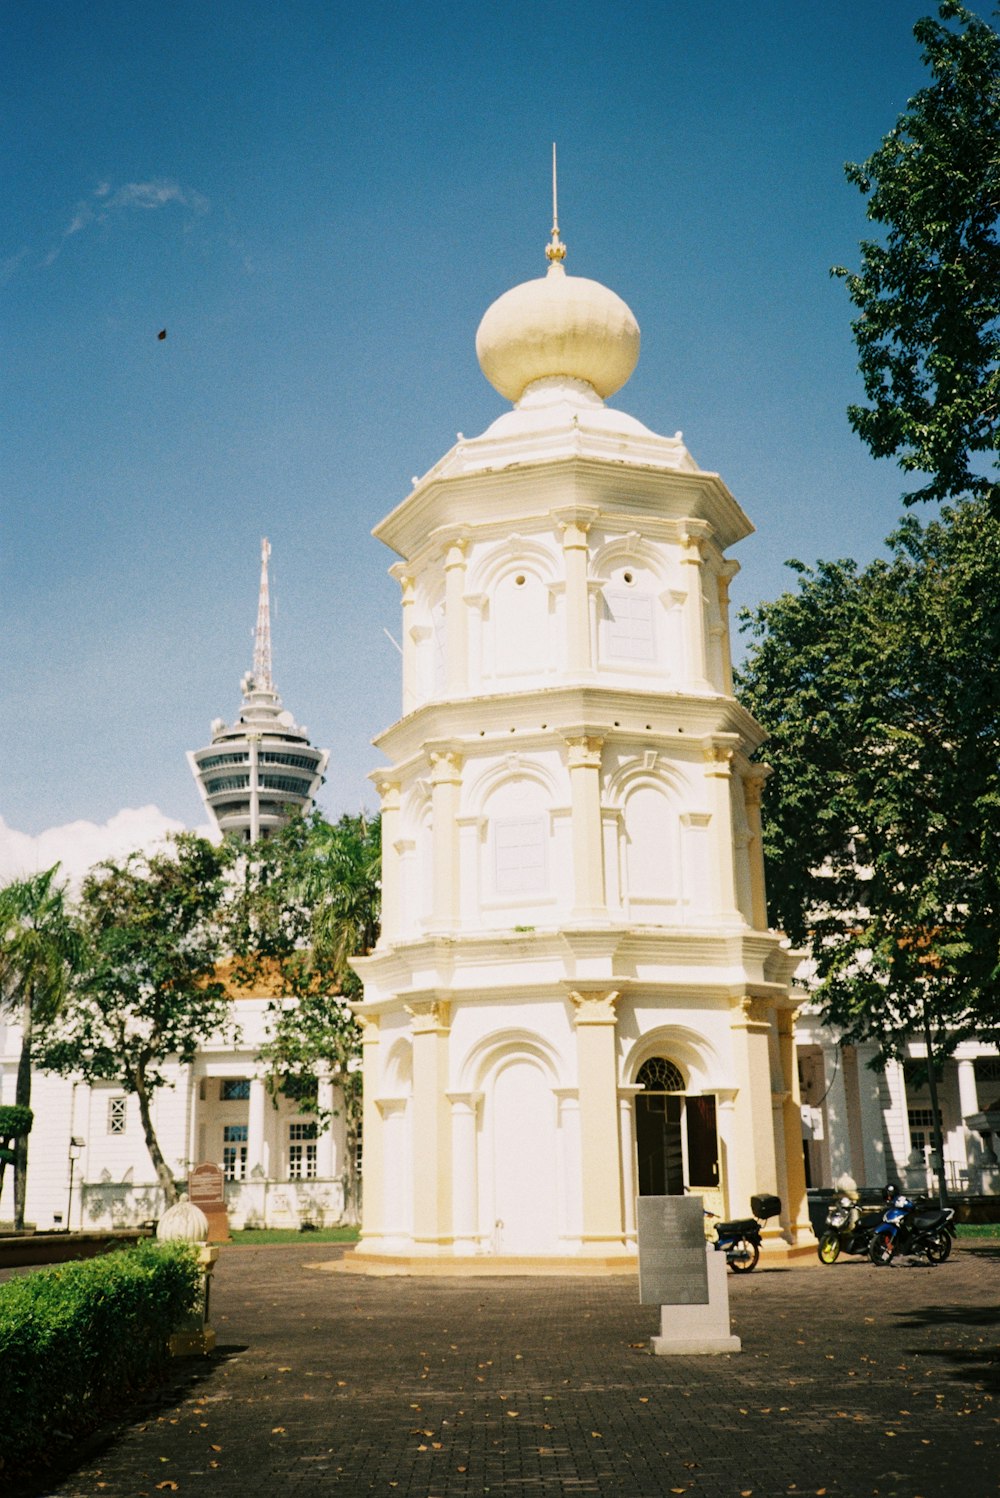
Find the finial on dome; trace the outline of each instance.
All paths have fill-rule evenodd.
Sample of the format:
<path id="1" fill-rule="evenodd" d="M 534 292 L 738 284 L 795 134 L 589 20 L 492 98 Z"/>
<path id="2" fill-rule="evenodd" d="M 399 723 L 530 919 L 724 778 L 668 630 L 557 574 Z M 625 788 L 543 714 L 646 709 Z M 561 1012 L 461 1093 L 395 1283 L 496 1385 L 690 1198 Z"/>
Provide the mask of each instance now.
<path id="1" fill-rule="evenodd" d="M 546 247 L 546 256 L 552 266 L 561 265 L 566 256 L 566 246 L 561 240 L 559 234 L 557 198 L 557 172 L 556 143 L 552 144 L 552 184 L 553 206 L 553 222 L 550 242 Z"/>

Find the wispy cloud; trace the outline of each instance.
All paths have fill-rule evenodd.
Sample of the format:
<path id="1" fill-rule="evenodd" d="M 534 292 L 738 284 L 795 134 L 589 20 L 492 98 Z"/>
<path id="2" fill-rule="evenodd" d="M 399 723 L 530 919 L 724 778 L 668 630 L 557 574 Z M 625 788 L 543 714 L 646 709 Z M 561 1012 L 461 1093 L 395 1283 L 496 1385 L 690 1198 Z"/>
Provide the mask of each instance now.
<path id="1" fill-rule="evenodd" d="M 110 181 L 101 181 L 87 198 L 78 203 L 58 243 L 49 250 L 42 260 L 43 266 L 50 266 L 58 259 L 68 240 L 95 224 L 105 223 L 115 216 L 133 209 L 150 211 L 175 206 L 197 216 L 205 215 L 211 207 L 208 198 L 197 190 L 185 187 L 171 179 L 157 178 L 141 182 L 128 182 L 116 188 Z"/>

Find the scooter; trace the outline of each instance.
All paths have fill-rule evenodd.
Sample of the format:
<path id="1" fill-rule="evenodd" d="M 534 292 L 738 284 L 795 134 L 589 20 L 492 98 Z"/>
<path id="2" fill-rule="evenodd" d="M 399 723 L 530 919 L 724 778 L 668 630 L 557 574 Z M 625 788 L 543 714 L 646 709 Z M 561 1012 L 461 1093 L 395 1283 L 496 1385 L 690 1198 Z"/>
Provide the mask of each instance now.
<path id="1" fill-rule="evenodd" d="M 886 1206 L 883 1219 L 874 1230 L 869 1250 L 872 1263 L 880 1267 L 889 1265 L 897 1255 L 925 1255 L 931 1265 L 943 1263 L 950 1255 L 954 1230 L 954 1208 L 927 1208 L 920 1210 L 917 1203 L 899 1194 L 891 1186 L 886 1189 Z"/>
<path id="2" fill-rule="evenodd" d="M 751 1198 L 752 1217 L 728 1221 L 720 1221 L 716 1215 L 706 1211 L 705 1218 L 714 1219 L 715 1240 L 713 1244 L 714 1249 L 725 1253 L 727 1264 L 734 1273 L 749 1273 L 756 1267 L 759 1259 L 761 1243 L 761 1229 L 767 1220 L 780 1214 L 781 1204 L 779 1197 L 768 1195 L 756 1195 Z"/>
<path id="3" fill-rule="evenodd" d="M 882 1218 L 879 1212 L 863 1214 L 860 1205 L 848 1195 L 844 1194 L 831 1202 L 828 1209 L 824 1228 L 818 1239 L 817 1253 L 821 1262 L 828 1265 L 833 1264 L 842 1252 L 848 1254 L 868 1255 L 874 1230 Z"/>

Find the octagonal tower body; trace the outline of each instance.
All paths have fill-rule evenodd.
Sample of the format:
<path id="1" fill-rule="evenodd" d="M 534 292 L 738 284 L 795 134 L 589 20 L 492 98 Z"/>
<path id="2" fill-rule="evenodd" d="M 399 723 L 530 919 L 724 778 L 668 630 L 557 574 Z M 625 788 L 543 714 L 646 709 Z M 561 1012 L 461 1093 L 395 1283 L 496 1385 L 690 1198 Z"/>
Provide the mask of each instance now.
<path id="1" fill-rule="evenodd" d="M 403 717 L 376 741 L 390 765 L 374 775 L 383 806 L 383 922 L 377 949 L 356 965 L 364 981 L 365 1180 L 362 1255 L 626 1257 L 635 1251 L 635 1195 L 695 1189 L 714 1210 L 748 1212 L 751 1192 L 777 1192 L 786 1208 L 771 1237 L 789 1245 L 806 1219 L 788 981 L 795 961 L 767 925 L 758 808 L 765 769 L 750 760 L 763 732 L 732 694 L 727 589 L 737 566 L 725 553 L 753 528 L 718 475 L 700 470 L 679 437 L 662 437 L 603 401 L 632 373 L 640 332 L 626 304 L 597 283 L 567 276 L 557 261 L 544 278 L 508 292 L 484 316 L 476 346 L 487 377 L 516 404 L 477 438 L 461 439 L 373 532 L 397 553 L 403 612 Z"/>

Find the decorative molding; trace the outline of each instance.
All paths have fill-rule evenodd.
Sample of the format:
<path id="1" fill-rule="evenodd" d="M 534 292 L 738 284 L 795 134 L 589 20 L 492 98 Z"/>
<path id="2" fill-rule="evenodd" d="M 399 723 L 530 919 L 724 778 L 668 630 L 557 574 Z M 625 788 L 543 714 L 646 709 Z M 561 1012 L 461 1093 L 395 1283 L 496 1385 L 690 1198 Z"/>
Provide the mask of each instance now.
<path id="1" fill-rule="evenodd" d="M 601 764 L 601 754 L 604 742 L 602 738 L 586 736 L 565 740 L 568 752 L 567 763 L 570 771 L 581 768 L 599 769 Z"/>
<path id="2" fill-rule="evenodd" d="M 733 1013 L 732 1023 L 735 1028 L 741 1028 L 770 1031 L 771 1003 L 767 999 L 745 995 L 739 999 Z"/>
<path id="3" fill-rule="evenodd" d="M 446 1034 L 450 1029 L 450 1002 L 446 1000 L 433 1000 L 411 1004 L 404 1004 L 404 1010 L 411 1018 L 411 1030 L 414 1035 L 431 1033 Z"/>
<path id="4" fill-rule="evenodd" d="M 575 1006 L 574 1019 L 576 1026 L 587 1025 L 614 1025 L 617 1021 L 615 1006 L 621 995 L 619 990 L 600 990 L 584 992 L 570 990 L 569 997 Z"/>

